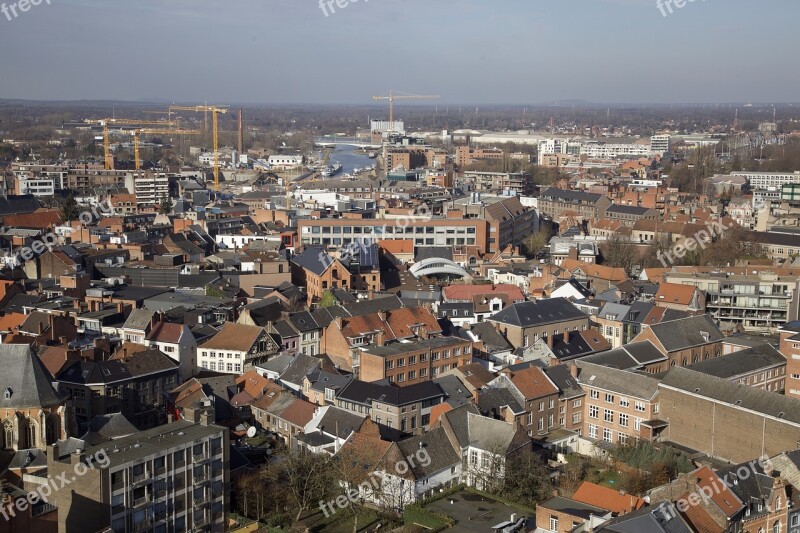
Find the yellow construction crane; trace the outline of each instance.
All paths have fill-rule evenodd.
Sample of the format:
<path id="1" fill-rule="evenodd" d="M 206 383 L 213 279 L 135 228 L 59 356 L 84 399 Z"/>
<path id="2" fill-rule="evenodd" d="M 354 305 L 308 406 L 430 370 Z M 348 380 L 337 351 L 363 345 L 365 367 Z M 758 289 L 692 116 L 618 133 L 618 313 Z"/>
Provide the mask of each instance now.
<path id="1" fill-rule="evenodd" d="M 84 123 L 100 123 L 103 127 L 104 149 L 104 166 L 106 170 L 114 170 L 114 163 L 110 148 L 109 129 L 109 124 L 113 124 L 121 126 L 150 125 L 159 125 L 166 126 L 171 129 L 172 123 L 169 121 L 147 121 L 132 119 L 110 118 L 103 118 L 101 119 L 85 119 Z"/>
<path id="2" fill-rule="evenodd" d="M 169 106 L 169 112 L 176 111 L 182 111 L 201 112 L 206 114 L 211 113 L 213 125 L 213 162 L 214 184 L 214 190 L 219 192 L 219 149 L 218 126 L 218 114 L 223 114 L 228 112 L 228 108 L 204 105 L 202 106 L 187 107 L 179 106 Z"/>
<path id="3" fill-rule="evenodd" d="M 416 95 L 393 90 L 389 90 L 388 96 L 373 96 L 373 100 L 389 100 L 389 126 L 391 129 L 394 125 L 393 105 L 395 100 L 429 99 L 436 99 L 441 97 L 438 95 Z"/>
<path id="4" fill-rule="evenodd" d="M 150 134 L 157 135 L 161 134 L 172 135 L 199 135 L 201 132 L 197 130 L 171 129 L 140 129 L 132 130 L 134 144 L 135 168 L 137 171 L 141 169 L 141 162 L 139 146 L 139 135 L 146 135 Z"/>

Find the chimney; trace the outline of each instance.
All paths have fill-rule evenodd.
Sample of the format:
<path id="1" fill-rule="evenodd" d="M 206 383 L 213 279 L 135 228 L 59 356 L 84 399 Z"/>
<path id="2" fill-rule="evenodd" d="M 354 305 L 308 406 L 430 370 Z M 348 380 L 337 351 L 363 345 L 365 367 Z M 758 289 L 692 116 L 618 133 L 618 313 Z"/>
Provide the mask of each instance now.
<path id="1" fill-rule="evenodd" d="M 117 307 L 117 311 L 121 313 L 124 311 L 124 303 L 120 302 L 117 302 L 116 307 Z"/>
<path id="2" fill-rule="evenodd" d="M 551 357 L 549 361 L 549 366 L 552 367 L 558 366 L 560 364 L 560 360 L 556 357 Z"/>
<path id="3" fill-rule="evenodd" d="M 571 374 L 573 378 L 578 379 L 579 375 L 579 369 L 576 363 L 572 362 L 569 365 L 570 374 Z"/>
<path id="4" fill-rule="evenodd" d="M 387 319 L 387 313 L 383 311 L 379 311 L 377 314 L 380 321 L 385 322 Z"/>
<path id="5" fill-rule="evenodd" d="M 343 325 L 343 321 L 341 316 L 337 316 L 336 318 L 335 316 L 335 321 L 337 328 L 342 329 Z"/>
<path id="6" fill-rule="evenodd" d="M 67 343 L 67 337 L 63 336 L 60 336 L 58 340 L 59 340 L 59 345 L 66 345 Z"/>
<path id="7" fill-rule="evenodd" d="M 47 447 L 47 452 L 48 462 L 53 463 L 59 459 L 59 448 L 58 444 L 54 444 Z"/>
<path id="8" fill-rule="evenodd" d="M 384 346 L 385 340 L 385 333 L 383 330 L 379 330 L 375 337 L 375 345 L 379 347 Z"/>
<path id="9" fill-rule="evenodd" d="M 243 110 L 240 108 L 238 111 L 238 152 L 240 156 L 243 154 L 244 146 L 243 120 Z M 234 162 L 235 166 L 237 162 Z"/>

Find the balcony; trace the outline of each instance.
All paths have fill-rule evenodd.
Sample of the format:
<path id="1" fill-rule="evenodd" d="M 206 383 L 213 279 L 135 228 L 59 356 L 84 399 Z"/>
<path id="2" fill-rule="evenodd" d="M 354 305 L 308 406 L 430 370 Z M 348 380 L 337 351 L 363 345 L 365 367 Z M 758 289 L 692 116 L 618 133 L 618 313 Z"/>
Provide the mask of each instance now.
<path id="1" fill-rule="evenodd" d="M 136 499 L 134 499 L 134 508 L 137 508 L 145 506 L 151 503 L 152 499 L 148 496 L 144 496 Z"/>
<path id="2" fill-rule="evenodd" d="M 136 532 L 147 531 L 151 529 L 153 524 L 153 518 L 147 518 L 142 521 L 134 524 L 133 531 Z"/>

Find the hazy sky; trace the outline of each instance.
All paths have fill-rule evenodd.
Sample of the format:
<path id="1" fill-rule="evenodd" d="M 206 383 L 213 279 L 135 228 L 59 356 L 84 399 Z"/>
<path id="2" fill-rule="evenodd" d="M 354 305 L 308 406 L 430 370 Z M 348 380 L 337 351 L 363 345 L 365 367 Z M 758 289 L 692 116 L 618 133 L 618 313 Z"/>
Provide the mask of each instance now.
<path id="1" fill-rule="evenodd" d="M 185 102 L 244 103 L 371 103 L 371 95 L 385 93 L 389 88 L 416 93 L 443 95 L 439 103 L 538 103 L 574 99 L 596 102 L 799 102 L 800 4 L 797 0 L 696 0 L 664 17 L 654 0 L 360 0 L 325 16 L 317 0 L 51 0 L 43 2 L 10 21 L 0 12 L 0 98 L 53 99 L 161 99 Z"/>

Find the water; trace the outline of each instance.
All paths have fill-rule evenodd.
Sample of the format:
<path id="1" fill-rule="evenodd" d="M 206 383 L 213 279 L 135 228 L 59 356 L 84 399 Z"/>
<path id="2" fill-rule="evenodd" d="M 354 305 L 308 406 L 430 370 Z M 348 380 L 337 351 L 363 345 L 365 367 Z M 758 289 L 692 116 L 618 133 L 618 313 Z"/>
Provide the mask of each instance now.
<path id="1" fill-rule="evenodd" d="M 342 173 L 347 173 L 352 174 L 355 168 L 361 168 L 370 167 L 375 164 L 375 160 L 369 158 L 367 155 L 360 152 L 355 152 L 355 146 L 338 145 L 331 154 L 330 159 L 331 164 L 337 161 L 343 165 Z"/>

